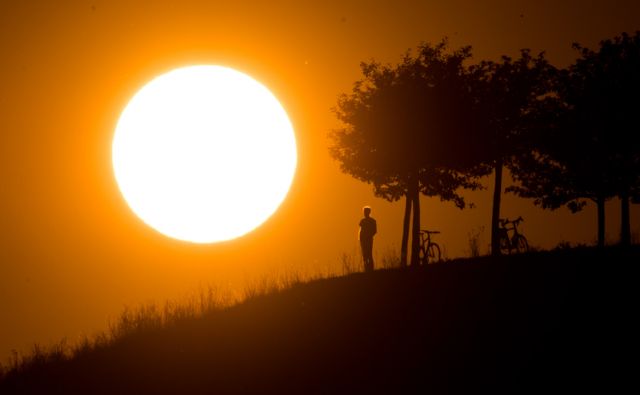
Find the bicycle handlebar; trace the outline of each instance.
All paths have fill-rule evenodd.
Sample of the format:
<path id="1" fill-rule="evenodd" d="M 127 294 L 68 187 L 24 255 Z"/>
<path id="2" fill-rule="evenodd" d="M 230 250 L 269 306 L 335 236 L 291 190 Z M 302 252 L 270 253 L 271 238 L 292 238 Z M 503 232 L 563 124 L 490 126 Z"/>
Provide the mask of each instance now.
<path id="1" fill-rule="evenodd" d="M 515 225 L 517 225 L 519 223 L 524 221 L 524 220 L 520 215 L 518 218 L 514 220 L 504 219 L 499 219 L 499 222 L 501 226 L 504 226 L 510 223 L 512 223 Z"/>
<path id="2" fill-rule="evenodd" d="M 422 229 L 424 230 L 420 230 L 420 233 L 433 234 L 438 234 L 442 232 L 438 231 L 432 231 L 426 230 Z"/>

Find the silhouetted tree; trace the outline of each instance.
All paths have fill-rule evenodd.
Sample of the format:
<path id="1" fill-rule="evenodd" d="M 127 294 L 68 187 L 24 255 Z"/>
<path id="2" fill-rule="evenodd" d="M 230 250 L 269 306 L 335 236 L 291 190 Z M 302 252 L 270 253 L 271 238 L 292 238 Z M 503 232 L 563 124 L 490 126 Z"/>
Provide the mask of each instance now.
<path id="1" fill-rule="evenodd" d="M 640 33 L 633 36 L 625 35 L 601 42 L 598 53 L 574 43 L 580 55 L 576 62 L 558 75 L 555 105 L 546 111 L 552 120 L 546 132 L 540 134 L 534 151 L 521 159 L 521 167 L 513 172 L 520 185 L 511 189 L 521 196 L 535 198 L 535 203 L 553 209 L 566 204 L 574 213 L 586 205 L 586 199 L 594 200 L 597 206 L 598 228 L 598 245 L 603 247 L 605 234 L 605 201 L 617 195 L 621 200 L 621 244 L 630 244 L 629 200 L 637 201 L 640 182 L 640 135 L 637 122 L 637 112 L 640 106 Z"/>
<path id="2" fill-rule="evenodd" d="M 631 241 L 629 204 L 631 199 L 638 200 L 640 197 L 637 193 L 640 183 L 640 126 L 638 120 L 638 112 L 640 108 L 640 30 L 633 35 L 625 33 L 612 39 L 601 41 L 599 51 L 593 51 L 576 44 L 581 56 L 576 62 L 575 68 L 584 80 L 585 89 L 583 99 L 589 103 L 592 110 L 591 119 L 599 127 L 600 133 L 599 144 L 607 161 L 615 191 L 621 202 L 621 221 L 620 244 L 629 245 Z"/>
<path id="3" fill-rule="evenodd" d="M 534 57 L 524 48 L 516 60 L 504 55 L 499 62 L 485 61 L 470 68 L 473 79 L 473 90 L 477 100 L 478 110 L 483 116 L 482 138 L 481 145 L 475 147 L 483 164 L 494 172 L 494 185 L 491 224 L 491 250 L 493 255 L 500 255 L 499 223 L 502 188 L 503 169 L 504 165 L 511 167 L 513 157 L 530 149 L 527 143 L 526 131 L 536 125 L 531 116 L 534 107 L 550 93 L 553 74 L 556 70 L 546 61 L 543 52 Z"/>
<path id="4" fill-rule="evenodd" d="M 561 133 L 556 135 L 555 149 L 536 150 L 518 158 L 519 165 L 517 169 L 512 170 L 512 175 L 520 184 L 507 188 L 520 196 L 534 199 L 534 203 L 542 208 L 554 210 L 565 205 L 573 213 L 580 211 L 591 199 L 597 206 L 597 238 L 599 246 L 603 246 L 605 239 L 605 202 L 613 196 L 605 165 L 598 156 L 591 155 L 598 147 L 593 140 L 578 140 L 573 133 Z"/>
<path id="5" fill-rule="evenodd" d="M 438 196 L 443 200 L 453 201 L 460 208 L 465 207 L 465 200 L 456 192 L 460 187 L 474 189 L 480 187 L 473 177 L 471 155 L 477 133 L 470 133 L 476 123 L 472 110 L 473 99 L 469 93 L 469 76 L 462 63 L 471 56 L 470 46 L 450 52 L 445 39 L 437 45 L 422 44 L 415 55 L 407 53 L 399 65 L 391 66 L 373 62 L 361 64 L 363 78 L 355 83 L 351 93 L 340 96 L 335 112 L 338 118 L 345 126 L 333 132 L 330 153 L 340 164 L 341 170 L 357 179 L 373 184 L 375 195 L 391 201 L 406 198 L 401 247 L 401 263 L 406 264 L 409 233 L 409 221 L 413 210 L 411 265 L 417 265 L 419 253 L 420 210 L 419 195 Z"/>

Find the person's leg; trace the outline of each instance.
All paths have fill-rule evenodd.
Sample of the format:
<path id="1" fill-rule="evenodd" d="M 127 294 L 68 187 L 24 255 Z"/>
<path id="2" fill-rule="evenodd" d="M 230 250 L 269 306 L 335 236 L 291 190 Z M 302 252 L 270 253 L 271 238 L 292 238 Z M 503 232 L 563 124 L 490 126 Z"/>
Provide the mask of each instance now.
<path id="1" fill-rule="evenodd" d="M 364 269 L 365 273 L 367 270 L 367 264 L 368 266 L 367 259 L 367 254 L 366 243 L 362 240 L 360 240 L 361 247 L 361 251 Z"/>
<path id="2" fill-rule="evenodd" d="M 372 246 L 372 241 L 367 240 L 362 242 L 362 250 L 364 265 L 365 272 L 372 271 L 373 271 L 374 267 L 373 265 Z"/>

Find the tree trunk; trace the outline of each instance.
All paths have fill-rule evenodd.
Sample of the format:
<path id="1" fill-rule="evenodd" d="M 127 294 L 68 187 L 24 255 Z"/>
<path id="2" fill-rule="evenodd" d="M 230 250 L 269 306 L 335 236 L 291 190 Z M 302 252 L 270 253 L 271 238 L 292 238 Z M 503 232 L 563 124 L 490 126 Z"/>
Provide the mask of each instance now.
<path id="1" fill-rule="evenodd" d="M 491 252 L 494 257 L 500 255 L 500 239 L 499 228 L 500 210 L 502 186 L 502 182 L 503 164 L 502 159 L 498 159 L 496 162 L 494 171 L 495 175 L 492 212 L 491 225 Z"/>
<path id="2" fill-rule="evenodd" d="M 626 192 L 620 196 L 621 204 L 621 220 L 620 243 L 623 246 L 628 246 L 631 244 L 631 240 L 630 217 L 629 194 Z"/>
<path id="3" fill-rule="evenodd" d="M 596 200 L 597 208 L 597 247 L 604 247 L 605 243 L 605 200 L 603 196 L 598 196 Z"/>
<path id="4" fill-rule="evenodd" d="M 412 229 L 411 261 L 411 266 L 417 266 L 419 263 L 420 239 L 420 205 L 419 198 L 420 194 L 418 181 L 417 178 L 413 181 L 412 190 L 413 220 Z"/>
<path id="5" fill-rule="evenodd" d="M 420 215 L 419 190 L 416 188 L 413 194 L 412 204 L 413 206 L 412 240 L 411 253 L 411 265 L 415 266 L 419 265 L 420 261 L 419 254 L 420 256 Z"/>
<path id="6" fill-rule="evenodd" d="M 410 221 L 412 197 L 408 191 L 406 195 L 405 209 L 403 223 L 402 235 L 401 248 L 401 252 L 400 263 L 401 267 L 407 267 L 407 258 Z"/>

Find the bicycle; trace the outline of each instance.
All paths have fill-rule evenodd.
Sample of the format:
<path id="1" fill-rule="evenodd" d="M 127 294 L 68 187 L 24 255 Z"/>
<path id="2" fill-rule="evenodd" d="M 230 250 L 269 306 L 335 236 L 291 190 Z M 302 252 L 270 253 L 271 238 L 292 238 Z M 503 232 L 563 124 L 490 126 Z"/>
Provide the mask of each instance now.
<path id="1" fill-rule="evenodd" d="M 431 240 L 431 235 L 437 234 L 441 233 L 438 231 L 420 230 L 421 243 L 420 246 L 420 264 L 425 265 L 434 262 L 439 262 L 441 259 L 441 251 L 439 245 Z"/>
<path id="2" fill-rule="evenodd" d="M 500 251 L 506 251 L 509 255 L 513 249 L 517 252 L 527 252 L 529 249 L 528 243 L 526 237 L 518 231 L 517 227 L 519 223 L 524 221 L 522 217 L 518 217 L 516 220 L 501 219 L 499 220 L 500 228 L 499 227 L 500 237 Z M 513 231 L 513 235 L 509 238 L 509 231 Z M 507 226 L 512 223 L 512 228 Z"/>

